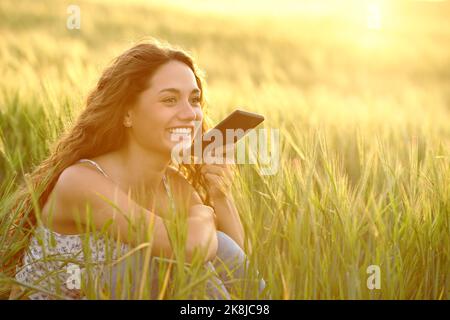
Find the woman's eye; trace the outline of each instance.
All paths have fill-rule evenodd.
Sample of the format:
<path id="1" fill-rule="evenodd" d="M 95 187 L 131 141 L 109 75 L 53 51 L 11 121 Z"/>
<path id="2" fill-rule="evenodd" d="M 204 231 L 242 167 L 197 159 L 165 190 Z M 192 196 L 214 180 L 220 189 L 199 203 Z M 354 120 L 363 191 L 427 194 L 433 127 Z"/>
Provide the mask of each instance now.
<path id="1" fill-rule="evenodd" d="M 172 97 L 173 98 L 168 98 L 163 100 L 163 102 L 171 103 L 175 103 L 176 101 L 176 99 Z"/>
<path id="2" fill-rule="evenodd" d="M 198 97 L 196 97 L 192 99 L 192 102 L 198 104 L 196 103 L 200 103 L 200 98 Z"/>

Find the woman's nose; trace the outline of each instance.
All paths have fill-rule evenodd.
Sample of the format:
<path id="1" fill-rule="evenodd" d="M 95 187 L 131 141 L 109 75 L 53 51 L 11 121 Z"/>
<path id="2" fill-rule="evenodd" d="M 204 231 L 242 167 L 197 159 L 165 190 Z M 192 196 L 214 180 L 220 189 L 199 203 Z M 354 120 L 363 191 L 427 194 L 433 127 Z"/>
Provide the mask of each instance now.
<path id="1" fill-rule="evenodd" d="M 180 111 L 178 114 L 179 118 L 182 120 L 190 121 L 196 119 L 196 113 L 194 107 L 188 102 L 184 102 Z"/>

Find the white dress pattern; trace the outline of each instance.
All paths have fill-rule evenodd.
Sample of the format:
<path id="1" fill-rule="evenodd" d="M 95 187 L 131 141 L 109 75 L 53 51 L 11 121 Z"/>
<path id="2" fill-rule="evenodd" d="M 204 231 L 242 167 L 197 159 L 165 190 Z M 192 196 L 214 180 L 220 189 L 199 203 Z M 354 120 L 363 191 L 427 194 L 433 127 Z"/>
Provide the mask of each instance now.
<path id="1" fill-rule="evenodd" d="M 92 271 L 100 271 L 103 262 L 115 260 L 120 256 L 126 253 L 129 249 L 127 245 L 122 243 L 117 246 L 116 241 L 104 237 L 92 238 L 86 239 L 87 234 L 73 235 L 65 235 L 59 234 L 42 226 L 38 226 L 35 230 L 35 233 L 31 239 L 29 247 L 23 258 L 23 264 L 16 274 L 15 279 L 25 285 L 39 288 L 40 290 L 27 296 L 33 300 L 46 300 L 58 298 L 73 298 L 78 299 L 83 298 L 80 294 L 79 285 L 72 285 L 70 281 L 70 276 L 73 275 L 73 266 L 82 272 L 85 268 L 86 263 L 85 256 L 83 249 L 83 241 L 89 241 L 90 255 L 90 260 L 94 262 Z M 58 296 L 50 294 L 55 292 Z"/>

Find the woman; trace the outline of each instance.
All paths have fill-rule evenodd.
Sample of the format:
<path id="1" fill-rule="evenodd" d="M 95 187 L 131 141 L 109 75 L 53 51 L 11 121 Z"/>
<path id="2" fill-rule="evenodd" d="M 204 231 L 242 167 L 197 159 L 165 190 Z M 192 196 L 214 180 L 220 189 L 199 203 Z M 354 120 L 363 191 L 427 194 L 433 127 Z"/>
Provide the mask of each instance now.
<path id="1" fill-rule="evenodd" d="M 192 58 L 182 50 L 153 41 L 137 44 L 116 58 L 103 73 L 95 89 L 89 94 L 86 107 L 68 134 L 61 138 L 52 154 L 30 176 L 34 190 L 42 190 L 38 197 L 38 208 L 34 207 L 27 192 L 23 191 L 26 206 L 21 217 L 33 231 L 29 245 L 23 255 L 21 268 L 17 269 L 16 279 L 24 287 L 42 289 L 29 295 L 30 299 L 45 299 L 70 297 L 81 298 L 85 297 L 71 277 L 79 274 L 77 268 L 88 258 L 100 263 L 109 259 L 116 262 L 112 268 L 102 270 L 99 279 L 119 279 L 127 273 L 120 257 L 130 252 L 141 252 L 139 245 L 151 242 L 151 267 L 148 257 L 141 255 L 132 262 L 132 271 L 153 272 L 148 281 L 155 281 L 154 275 L 157 269 L 152 269 L 157 257 L 162 261 L 173 261 L 180 258 L 189 263 L 200 257 L 206 268 L 213 271 L 219 262 L 236 271 L 234 277 L 243 276 L 244 263 L 244 230 L 230 192 L 233 171 L 225 165 L 209 164 L 197 165 L 179 164 L 175 167 L 171 160 L 171 151 L 178 142 L 175 137 L 181 136 L 191 142 L 197 134 L 207 129 L 204 117 L 205 107 L 202 80 Z M 182 212 L 186 214 L 186 229 L 184 252 L 176 252 L 166 222 Z M 210 277 L 208 298 L 231 298 L 219 271 L 218 278 Z M 98 231 L 108 229 L 108 237 L 90 237 L 87 242 L 91 252 L 87 257 L 85 237 L 93 230 Z M 111 298 L 123 298 L 113 283 L 111 291 L 98 293 Z M 50 259 L 58 255 L 76 257 L 73 264 Z M 130 288 L 137 290 L 138 283 L 134 282 Z M 97 283 L 96 292 L 105 286 Z M 161 292 L 157 292 L 151 297 L 161 297 Z M 263 289 L 264 283 L 261 279 L 258 286 Z M 22 291 L 14 290 L 15 297 Z M 45 274 L 57 274 L 48 278 Z M 221 274 L 230 276 L 230 272 Z"/>

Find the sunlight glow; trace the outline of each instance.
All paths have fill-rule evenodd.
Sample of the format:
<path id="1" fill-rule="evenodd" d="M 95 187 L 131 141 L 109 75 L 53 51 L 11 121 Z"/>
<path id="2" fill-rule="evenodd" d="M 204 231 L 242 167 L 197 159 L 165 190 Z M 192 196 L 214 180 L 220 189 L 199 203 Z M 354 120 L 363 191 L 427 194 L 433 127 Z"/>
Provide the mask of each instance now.
<path id="1" fill-rule="evenodd" d="M 367 25 L 368 29 L 375 30 L 380 30 L 382 26 L 381 21 L 382 23 L 380 5 L 377 3 L 369 3 L 367 7 Z"/>

